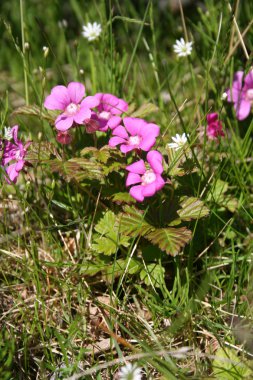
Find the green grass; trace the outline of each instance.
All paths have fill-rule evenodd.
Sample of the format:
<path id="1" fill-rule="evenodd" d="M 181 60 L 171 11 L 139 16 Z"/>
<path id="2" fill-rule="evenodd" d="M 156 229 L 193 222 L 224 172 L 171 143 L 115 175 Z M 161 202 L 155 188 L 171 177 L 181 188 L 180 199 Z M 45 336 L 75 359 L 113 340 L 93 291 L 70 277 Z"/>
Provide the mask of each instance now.
<path id="1" fill-rule="evenodd" d="M 19 124 L 22 135 L 40 144 L 43 157 L 43 141 L 50 141 L 65 158 L 78 157 L 84 145 L 94 145 L 93 138 L 77 129 L 74 143 L 70 148 L 56 143 L 54 129 L 42 118 L 14 112 L 18 107 L 35 104 L 42 110 L 45 96 L 53 86 L 75 80 L 85 82 L 87 93 L 109 92 L 125 99 L 137 109 L 144 103 L 154 103 L 159 109 L 146 117 L 161 126 L 160 150 L 165 154 L 169 170 L 176 170 L 180 156 L 169 157 L 165 147 L 175 134 L 189 133 L 190 149 L 188 154 L 194 170 L 183 176 L 171 176 L 177 194 L 201 198 L 210 211 L 208 216 L 187 223 L 193 233 L 190 243 L 175 257 L 166 254 L 139 235 L 133 235 L 128 246 L 120 246 L 119 235 L 116 240 L 116 254 L 109 256 L 92 249 L 98 234 L 96 227 L 105 209 L 118 213 L 119 205 L 112 201 L 104 186 L 90 187 L 74 181 L 66 181 L 48 165 L 37 163 L 14 185 L 7 185 L 3 177 L 0 193 L 0 311 L 0 379 L 51 379 L 65 378 L 74 379 L 114 379 L 120 365 L 129 359 L 144 368 L 148 379 L 248 379 L 252 378 L 252 251 L 252 115 L 242 122 L 236 120 L 232 105 L 221 100 L 222 93 L 231 85 L 234 71 L 248 70 L 252 64 L 252 55 L 247 59 L 240 45 L 230 54 L 239 37 L 234 28 L 227 1 L 206 1 L 201 9 L 193 5 L 183 9 L 189 40 L 195 40 L 191 57 L 178 59 L 172 51 L 173 42 L 185 34 L 180 13 L 158 8 L 158 2 L 102 1 L 37 2 L 20 0 L 20 4 L 14 1 L 3 1 L 0 6 L 1 16 L 2 53 L 0 57 L 1 127 Z M 198 138 L 198 128 L 204 126 L 207 112 L 218 112 L 226 130 L 226 136 L 218 143 Z M 146 202 L 147 216 L 154 214 L 160 226 L 172 210 L 172 188 L 167 186 L 162 199 L 163 209 Z M 242 34 L 252 20 L 253 8 L 251 2 L 230 2 L 233 9 L 239 3 L 236 19 Z M 89 43 L 81 35 L 81 27 L 88 21 L 99 21 L 104 31 L 97 41 Z M 252 26 L 243 38 L 248 52 L 252 51 L 253 31 Z M 113 178 L 124 192 L 124 177 L 116 172 Z M 95 143 L 100 146 L 107 141 L 99 134 Z M 171 99 L 168 103 L 163 99 L 162 91 L 168 92 Z M 67 19 L 68 27 L 59 27 L 59 21 Z M 50 47 L 46 58 L 42 46 Z"/>

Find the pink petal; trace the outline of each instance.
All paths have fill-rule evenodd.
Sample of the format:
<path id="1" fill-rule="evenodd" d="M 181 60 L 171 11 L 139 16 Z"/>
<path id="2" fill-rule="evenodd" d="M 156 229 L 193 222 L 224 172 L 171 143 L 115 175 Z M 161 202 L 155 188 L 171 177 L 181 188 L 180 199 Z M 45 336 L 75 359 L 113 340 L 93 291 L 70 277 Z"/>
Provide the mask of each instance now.
<path id="1" fill-rule="evenodd" d="M 133 186 L 130 190 L 130 192 L 129 192 L 132 197 L 138 201 L 141 202 L 145 199 L 144 198 L 142 191 L 143 191 L 143 186 L 141 185 L 136 185 L 138 186 Z"/>
<path id="2" fill-rule="evenodd" d="M 120 147 L 121 152 L 123 153 L 127 153 L 137 148 L 135 147 L 137 146 L 129 145 L 122 144 Z"/>
<path id="3" fill-rule="evenodd" d="M 125 139 L 124 139 L 120 137 L 115 136 L 115 137 L 110 138 L 109 142 L 109 146 L 114 147 L 119 144 L 125 143 Z"/>
<path id="4" fill-rule="evenodd" d="M 90 119 L 91 115 L 91 110 L 85 107 L 81 107 L 75 116 L 74 114 L 73 117 L 74 121 L 78 124 L 83 124 L 85 120 L 86 120 Z"/>
<path id="5" fill-rule="evenodd" d="M 25 164 L 25 161 L 23 160 L 19 160 L 16 164 L 15 169 L 17 172 L 21 171 L 23 168 Z"/>
<path id="6" fill-rule="evenodd" d="M 124 99 L 117 99 L 118 101 L 117 105 L 114 106 L 116 107 L 112 107 L 112 110 L 111 108 L 110 112 L 115 115 L 119 115 L 128 110 L 128 103 L 123 100 Z"/>
<path id="7" fill-rule="evenodd" d="M 156 186 L 156 190 L 158 191 L 164 187 L 165 183 L 164 179 L 159 175 L 156 175 L 156 180 L 155 182 Z"/>
<path id="8" fill-rule="evenodd" d="M 244 76 L 244 72 L 242 71 L 237 71 L 234 75 L 233 83 L 233 87 L 234 85 L 239 88 L 240 87 L 242 87 L 242 84 Z"/>
<path id="9" fill-rule="evenodd" d="M 67 116 L 63 114 L 61 115 L 59 115 L 55 121 L 55 126 L 57 130 L 64 131 L 68 130 L 72 126 L 74 121 L 72 116 Z"/>
<path id="10" fill-rule="evenodd" d="M 242 100 L 238 103 L 234 104 L 234 107 L 236 111 L 236 115 L 238 119 L 238 120 L 242 120 L 248 117 L 249 114 L 251 109 L 251 104 L 250 102 L 245 100 Z"/>
<path id="11" fill-rule="evenodd" d="M 113 116 L 109 119 L 107 124 L 110 129 L 113 129 L 118 126 L 121 122 L 121 117 L 117 116 Z"/>
<path id="12" fill-rule="evenodd" d="M 253 89 L 253 70 L 251 70 L 245 77 L 244 81 L 247 87 L 247 89 Z"/>
<path id="13" fill-rule="evenodd" d="M 152 169 L 153 169 L 155 173 L 161 174 L 163 171 L 162 161 L 163 161 L 162 155 L 157 151 L 153 150 L 154 151 L 150 151 L 147 155 L 147 160 L 149 163 Z"/>
<path id="14" fill-rule="evenodd" d="M 158 125 L 151 123 L 149 123 L 144 126 L 146 127 L 141 128 L 140 131 L 140 135 L 144 137 L 147 136 L 151 136 L 155 137 L 159 136 L 160 132 L 160 127 Z"/>
<path id="15" fill-rule="evenodd" d="M 78 82 L 70 82 L 67 87 L 71 102 L 77 104 L 81 101 L 85 94 L 85 88 L 83 84 Z"/>
<path id="16" fill-rule="evenodd" d="M 244 92 L 241 87 L 240 89 L 233 87 L 231 91 L 231 89 L 228 89 L 226 92 L 228 96 L 227 97 L 227 101 L 230 102 L 237 102 L 245 96 L 245 92 Z"/>
<path id="17" fill-rule="evenodd" d="M 139 183 L 141 182 L 141 178 L 139 174 L 133 173 L 130 172 L 127 177 L 126 184 L 126 186 L 129 186 L 134 184 Z"/>
<path id="18" fill-rule="evenodd" d="M 144 128 L 148 124 L 142 119 L 129 117 L 125 117 L 123 120 L 125 126 L 128 132 L 132 135 L 138 135 L 141 129 Z"/>
<path id="19" fill-rule="evenodd" d="M 7 182 L 10 183 L 9 179 L 13 182 L 16 183 L 16 181 L 18 177 L 19 173 L 15 170 L 16 164 L 11 164 L 13 165 L 9 165 L 6 169 L 6 173 L 8 174 Z"/>
<path id="20" fill-rule="evenodd" d="M 143 175 L 146 171 L 146 169 L 145 164 L 143 160 L 140 160 L 132 164 L 127 166 L 126 169 L 127 171 L 138 174 L 142 174 Z"/>
<path id="21" fill-rule="evenodd" d="M 148 151 L 154 146 L 156 141 L 155 136 L 154 138 L 151 134 L 150 136 L 148 136 L 144 138 L 143 139 L 140 144 L 140 148 L 144 151 Z"/>
<path id="22" fill-rule="evenodd" d="M 125 128 L 124 127 L 120 125 L 121 126 L 119 126 L 114 129 L 112 134 L 114 135 L 112 136 L 117 136 L 121 137 L 125 139 L 128 139 L 128 135 Z"/>
<path id="23" fill-rule="evenodd" d="M 83 99 L 81 103 L 81 107 L 84 106 L 88 108 L 93 108 L 98 106 L 99 104 L 99 99 L 95 96 L 87 96 L 87 97 Z"/>
<path id="24" fill-rule="evenodd" d="M 143 197 L 148 197 L 153 196 L 156 192 L 156 183 L 154 182 L 149 184 L 148 184 L 144 186 L 143 187 L 142 194 L 145 196 Z"/>
<path id="25" fill-rule="evenodd" d="M 18 139 L 18 135 L 17 137 L 18 133 L 18 129 L 19 127 L 20 126 L 16 125 L 12 127 L 11 131 L 13 138 L 14 141 L 17 145 L 19 141 Z"/>
<path id="26" fill-rule="evenodd" d="M 111 94 L 105 93 L 107 94 L 103 94 L 100 101 L 99 112 L 102 112 L 103 110 L 109 112 L 111 111 L 113 107 L 117 107 L 119 100 L 117 97 Z M 114 111 L 113 113 L 115 113 Z"/>
<path id="27" fill-rule="evenodd" d="M 209 124 L 218 120 L 218 114 L 216 113 L 209 113 L 208 115 L 207 113 L 206 120 L 207 118 L 207 123 Z"/>
<path id="28" fill-rule="evenodd" d="M 50 110 L 64 110 L 67 106 L 67 105 L 71 103 L 67 88 L 65 86 L 59 85 L 60 86 L 55 86 L 52 90 L 50 95 L 46 97 L 44 104 L 44 107 Z"/>

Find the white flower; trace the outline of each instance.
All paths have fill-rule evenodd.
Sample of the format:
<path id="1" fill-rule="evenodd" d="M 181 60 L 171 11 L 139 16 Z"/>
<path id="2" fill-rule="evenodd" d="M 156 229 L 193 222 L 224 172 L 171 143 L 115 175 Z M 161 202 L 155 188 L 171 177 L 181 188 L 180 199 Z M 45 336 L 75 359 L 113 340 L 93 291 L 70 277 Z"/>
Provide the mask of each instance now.
<path id="1" fill-rule="evenodd" d="M 128 363 L 123 367 L 122 367 L 118 373 L 118 376 L 119 380 L 141 380 L 142 376 L 142 369 L 137 366 L 137 364 Z"/>
<path id="2" fill-rule="evenodd" d="M 88 41 L 92 41 L 98 38 L 102 31 L 101 25 L 96 22 L 95 21 L 92 25 L 89 21 L 87 25 L 82 27 L 83 29 L 82 34 Z"/>
<path id="3" fill-rule="evenodd" d="M 174 53 L 175 52 L 178 56 L 179 57 L 184 57 L 190 55 L 191 55 L 192 50 L 192 46 L 193 42 L 185 42 L 185 41 L 182 37 L 180 40 L 176 40 L 176 42 L 173 46 Z"/>
<path id="4" fill-rule="evenodd" d="M 226 92 L 224 92 L 221 97 L 221 99 L 222 101 L 227 99 L 228 95 Z"/>
<path id="5" fill-rule="evenodd" d="M 4 127 L 4 134 L 3 138 L 7 140 L 11 140 L 13 138 L 12 133 L 12 128 L 10 127 Z"/>
<path id="6" fill-rule="evenodd" d="M 170 92 L 164 91 L 161 92 L 161 97 L 164 103 L 167 104 L 171 99 L 171 97 L 169 93 Z"/>
<path id="7" fill-rule="evenodd" d="M 176 151 L 182 148 L 187 142 L 187 137 L 185 133 L 184 132 L 181 136 L 178 134 L 177 133 L 175 137 L 172 137 L 173 143 L 169 143 L 168 146 L 169 148 L 174 149 Z"/>

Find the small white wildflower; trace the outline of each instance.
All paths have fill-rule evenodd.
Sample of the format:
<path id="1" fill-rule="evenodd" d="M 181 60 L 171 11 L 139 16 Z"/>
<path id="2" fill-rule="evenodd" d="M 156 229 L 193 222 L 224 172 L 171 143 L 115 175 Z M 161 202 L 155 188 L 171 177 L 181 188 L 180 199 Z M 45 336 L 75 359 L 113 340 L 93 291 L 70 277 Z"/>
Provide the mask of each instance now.
<path id="1" fill-rule="evenodd" d="M 171 97 L 169 93 L 170 92 L 164 91 L 161 92 L 161 97 L 163 101 L 165 104 L 169 103 L 170 99 L 171 101 Z"/>
<path id="2" fill-rule="evenodd" d="M 227 99 L 228 95 L 226 92 L 224 92 L 221 97 L 221 99 L 222 101 Z"/>
<path id="3" fill-rule="evenodd" d="M 83 75 L 84 74 L 84 70 L 82 69 L 79 70 L 80 75 Z"/>
<path id="4" fill-rule="evenodd" d="M 82 34 L 88 41 L 92 41 L 98 38 L 102 31 L 101 25 L 96 22 L 95 21 L 92 25 L 89 21 L 87 25 L 82 27 L 83 29 Z"/>
<path id="5" fill-rule="evenodd" d="M 185 133 L 181 134 L 183 135 L 176 134 L 176 136 L 174 137 L 172 137 L 173 143 L 169 143 L 168 146 L 169 148 L 174 149 L 176 151 L 182 148 L 187 142 L 187 137 Z"/>
<path id="6" fill-rule="evenodd" d="M 24 48 L 25 50 L 29 50 L 30 46 L 28 42 L 25 42 L 24 44 Z"/>
<path id="7" fill-rule="evenodd" d="M 180 40 L 176 40 L 176 42 L 173 46 L 174 53 L 175 52 L 178 56 L 179 57 L 184 57 L 190 55 L 191 55 L 192 50 L 192 46 L 193 42 L 185 42 L 185 41 L 182 37 Z"/>
<path id="8" fill-rule="evenodd" d="M 137 366 L 137 364 L 128 363 L 123 367 L 122 367 L 118 373 L 118 379 L 121 380 L 141 380 L 142 376 L 142 369 Z"/>
<path id="9" fill-rule="evenodd" d="M 4 134 L 3 138 L 7 140 L 11 140 L 13 136 L 12 135 L 12 128 L 10 127 L 4 127 Z"/>

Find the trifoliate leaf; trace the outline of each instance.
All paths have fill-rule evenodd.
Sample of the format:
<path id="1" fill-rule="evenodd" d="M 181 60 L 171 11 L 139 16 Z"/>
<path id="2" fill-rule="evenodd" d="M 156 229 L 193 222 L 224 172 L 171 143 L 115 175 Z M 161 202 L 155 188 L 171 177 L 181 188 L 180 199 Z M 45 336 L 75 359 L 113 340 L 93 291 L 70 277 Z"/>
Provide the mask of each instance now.
<path id="1" fill-rule="evenodd" d="M 145 215 L 143 211 L 139 210 L 135 207 L 125 206 L 124 208 L 124 212 L 120 214 L 119 215 L 117 219 L 118 224 L 119 226 L 120 232 L 129 236 L 135 236 L 140 235 L 144 236 L 148 232 L 152 230 L 153 228 L 145 219 Z"/>
<path id="2" fill-rule="evenodd" d="M 219 348 L 216 353 L 215 358 L 213 362 L 213 370 L 216 380 L 236 380 L 247 379 L 249 380 L 253 378 L 253 373 L 251 369 L 247 364 L 247 363 L 242 361 L 234 350 L 226 348 Z"/>
<path id="3" fill-rule="evenodd" d="M 46 120 L 52 124 L 54 124 L 55 119 L 57 115 L 57 112 L 54 112 L 50 111 L 50 113 L 49 113 L 43 109 L 35 105 L 26 105 L 16 109 L 12 114 L 13 115 L 24 115 L 35 116 L 40 118 Z"/>
<path id="4" fill-rule="evenodd" d="M 173 256 L 177 255 L 181 250 L 189 241 L 191 238 L 191 231 L 184 227 L 178 228 L 169 227 L 167 228 L 156 229 L 153 231 L 148 233 L 145 237 L 154 244 L 158 245 L 161 250 Z"/>
<path id="5" fill-rule="evenodd" d="M 141 281 L 142 279 L 147 286 L 152 285 L 155 287 L 160 287 L 163 281 L 165 270 L 161 265 L 154 263 L 150 264 L 149 263 L 146 267 L 141 270 L 140 275 Z"/>
<path id="6" fill-rule="evenodd" d="M 188 221 L 192 220 L 193 219 L 198 219 L 208 215 L 209 211 L 208 209 L 200 199 L 192 197 L 182 197 L 181 200 L 180 205 L 182 208 L 177 212 L 181 220 Z"/>
<path id="7" fill-rule="evenodd" d="M 95 226 L 95 230 L 101 234 L 102 235 L 109 233 L 114 230 L 116 221 L 116 215 L 111 211 L 107 211 L 104 215 Z"/>

